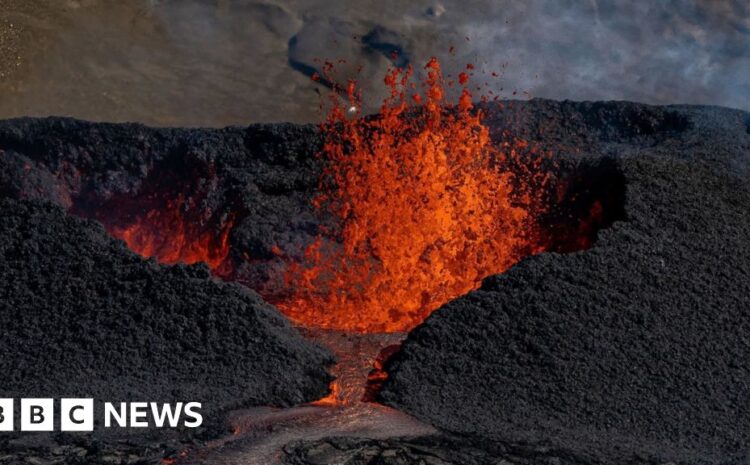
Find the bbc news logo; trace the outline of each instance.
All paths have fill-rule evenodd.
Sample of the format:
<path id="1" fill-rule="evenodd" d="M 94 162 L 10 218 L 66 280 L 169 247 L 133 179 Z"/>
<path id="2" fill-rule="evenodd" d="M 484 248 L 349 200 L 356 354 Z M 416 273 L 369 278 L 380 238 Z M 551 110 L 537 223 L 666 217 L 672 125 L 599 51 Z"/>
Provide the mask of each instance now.
<path id="1" fill-rule="evenodd" d="M 183 426 L 189 428 L 201 427 L 203 419 L 200 413 L 201 403 L 195 402 L 169 404 L 165 403 L 161 404 L 153 402 L 123 402 L 116 404 L 105 402 L 103 410 L 103 424 L 105 428 L 145 428 L 153 425 L 158 428 Z M 55 400 L 51 398 L 20 398 L 20 431 L 55 431 Z M 93 431 L 95 422 L 95 404 L 93 399 L 61 398 L 59 402 L 59 426 L 61 431 Z M 15 409 L 16 403 L 13 398 L 0 399 L 0 431 L 14 431 Z"/>

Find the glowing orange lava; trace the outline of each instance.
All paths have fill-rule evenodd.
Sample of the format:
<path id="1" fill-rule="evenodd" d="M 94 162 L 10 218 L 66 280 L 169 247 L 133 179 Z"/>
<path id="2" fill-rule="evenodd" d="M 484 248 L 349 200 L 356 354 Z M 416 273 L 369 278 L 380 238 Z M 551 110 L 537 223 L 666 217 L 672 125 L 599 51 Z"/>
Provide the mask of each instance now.
<path id="1" fill-rule="evenodd" d="M 341 394 L 341 389 L 340 384 L 336 380 L 330 383 L 329 389 L 329 393 L 324 397 L 315 401 L 310 403 L 310 405 L 329 407 L 343 405 L 341 400 L 338 399 Z"/>
<path id="2" fill-rule="evenodd" d="M 276 304 L 292 319 L 304 325 L 363 332 L 391 332 L 411 329 L 442 304 L 477 287 L 484 277 L 504 271 L 529 252 L 532 217 L 529 197 L 506 166 L 515 153 L 514 147 L 495 148 L 491 143 L 488 128 L 482 123 L 483 113 L 473 107 L 466 73 L 459 77 L 461 91 L 456 103 L 449 102 L 439 63 L 434 57 L 425 67 L 427 75 L 421 89 L 412 80 L 412 69 L 389 71 L 384 81 L 392 91 L 375 117 L 363 118 L 353 110 L 362 107 L 354 81 L 349 83 L 346 100 L 336 98 L 323 129 L 325 140 L 322 156 L 328 165 L 321 180 L 321 193 L 313 203 L 323 213 L 331 213 L 338 223 L 334 231 L 324 231 L 307 250 L 304 262 L 291 264 L 286 276 L 294 296 Z"/>
<path id="3" fill-rule="evenodd" d="M 144 257 L 154 257 L 161 263 L 170 264 L 181 263 L 190 264 L 204 262 L 215 272 L 220 270 L 229 252 L 229 234 L 233 223 L 229 221 L 223 227 L 220 234 L 209 228 L 202 227 L 200 223 L 186 219 L 180 209 L 184 202 L 182 196 L 178 196 L 176 200 L 169 200 L 164 208 L 150 210 L 127 226 L 112 226 L 109 230 L 114 237 L 124 240 L 130 249 Z"/>

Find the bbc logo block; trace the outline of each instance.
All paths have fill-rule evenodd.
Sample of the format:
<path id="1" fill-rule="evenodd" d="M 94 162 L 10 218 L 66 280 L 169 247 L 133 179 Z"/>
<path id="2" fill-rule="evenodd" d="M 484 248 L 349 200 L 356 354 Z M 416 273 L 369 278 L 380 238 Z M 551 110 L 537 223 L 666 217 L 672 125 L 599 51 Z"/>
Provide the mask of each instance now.
<path id="1" fill-rule="evenodd" d="M 14 427 L 14 399 L 2 398 L 0 401 L 0 431 L 13 431 Z"/>
<path id="2" fill-rule="evenodd" d="M 84 399 L 64 398 L 60 400 L 61 408 L 61 413 L 60 417 L 61 427 L 61 431 L 93 431 L 94 427 L 94 399 Z"/>
<path id="3" fill-rule="evenodd" d="M 20 400 L 20 431 L 54 431 L 56 414 L 55 407 L 55 400 L 50 398 L 25 398 Z M 94 399 L 87 399 L 62 398 L 59 403 L 60 431 L 94 431 Z M 14 431 L 15 410 L 16 404 L 13 399 L 0 399 L 0 431 Z"/>
<path id="4" fill-rule="evenodd" d="M 21 431 L 54 431 L 54 399 L 49 399 L 33 398 L 31 399 L 21 399 Z"/>

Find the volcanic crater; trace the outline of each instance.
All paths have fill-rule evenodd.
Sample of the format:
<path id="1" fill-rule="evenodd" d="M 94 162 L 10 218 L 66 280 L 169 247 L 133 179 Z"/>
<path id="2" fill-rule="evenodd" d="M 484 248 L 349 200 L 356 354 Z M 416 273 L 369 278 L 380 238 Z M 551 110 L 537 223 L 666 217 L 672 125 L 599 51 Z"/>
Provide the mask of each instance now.
<path id="1" fill-rule="evenodd" d="M 656 107 L 624 102 L 562 102 L 536 100 L 480 104 L 487 139 L 477 147 L 488 150 L 486 172 L 468 171 L 448 179 L 466 197 L 499 185 L 485 175 L 502 168 L 504 204 L 490 204 L 519 226 L 500 261 L 487 260 L 480 232 L 498 232 L 449 220 L 429 225 L 430 231 L 459 230 L 472 239 L 458 250 L 453 235 L 420 252 L 412 269 L 387 270 L 403 282 L 390 280 L 374 291 L 390 290 L 393 282 L 424 283 L 409 273 L 446 268 L 427 277 L 470 276 L 443 293 L 416 296 L 417 310 L 387 311 L 367 324 L 368 308 L 342 291 L 336 272 L 304 273 L 322 264 L 310 251 L 334 254 L 352 244 L 350 257 L 374 256 L 386 262 L 373 237 L 354 242 L 341 225 L 341 210 L 319 207 L 341 199 L 324 190 L 325 180 L 353 173 L 333 170 L 319 154 L 335 143 L 316 127 L 283 124 L 217 129 L 162 129 L 133 124 L 92 123 L 63 118 L 19 119 L 0 122 L 0 192 L 3 198 L 3 370 L 21 374 L 2 386 L 9 397 L 33 384 L 38 397 L 85 391 L 81 375 L 97 383 L 96 399 L 121 399 L 149 395 L 169 400 L 185 392 L 207 403 L 215 421 L 199 438 L 216 437 L 229 410 L 253 406 L 287 406 L 321 399 L 329 387 L 332 358 L 326 350 L 306 339 L 267 302 L 275 305 L 309 336 L 329 344 L 342 337 L 348 341 L 331 350 L 367 347 L 368 357 L 354 357 L 363 393 L 370 365 L 394 332 L 407 339 L 380 359 L 382 391 L 366 394 L 431 426 L 413 437 L 401 429 L 395 437 L 368 437 L 367 432 L 338 429 L 311 440 L 281 445 L 287 463 L 414 463 L 428 456 L 436 463 L 638 463 L 741 463 L 749 449 L 750 418 L 742 411 L 748 397 L 750 348 L 744 337 L 750 270 L 747 171 L 736 170 L 750 155 L 745 112 L 708 107 Z M 407 184 L 402 193 L 420 193 L 386 206 L 410 212 L 447 199 Z M 350 266 L 360 274 L 349 292 L 361 295 L 380 265 L 364 260 Z M 17 343 L 31 334 L 47 339 L 47 347 L 65 347 L 64 365 L 59 350 L 26 350 Z M 123 354 L 126 340 L 139 331 L 150 344 L 148 354 Z M 104 360 L 112 352 L 143 375 L 131 379 L 124 368 L 114 375 Z M 387 190 L 388 173 L 375 170 L 355 182 L 383 180 Z M 79 328 L 107 329 L 107 345 Z M 102 456 L 86 442 L 83 455 L 94 463 Z M 359 403 L 360 397 L 335 396 L 331 404 Z M 52 375 L 20 369 L 53 364 Z M 83 287 L 86 303 L 75 304 L 73 298 Z M 221 464 L 221 448 L 205 453 Z M 50 439 L 75 450 L 68 437 Z M 405 244 L 419 243 L 416 237 L 400 235 Z M 111 379 L 125 380 L 127 388 L 112 386 Z M 471 177 L 475 191 L 461 190 Z M 30 315 L 11 324 L 12 315 Z M 35 453 L 48 455 L 45 443 Z M 379 216 L 361 224 L 377 225 Z"/>

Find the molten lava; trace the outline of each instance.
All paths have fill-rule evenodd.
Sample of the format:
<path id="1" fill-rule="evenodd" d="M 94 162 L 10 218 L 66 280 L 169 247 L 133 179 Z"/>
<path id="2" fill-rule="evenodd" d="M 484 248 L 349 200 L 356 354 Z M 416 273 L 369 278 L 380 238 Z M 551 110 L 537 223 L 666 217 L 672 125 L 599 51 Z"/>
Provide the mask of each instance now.
<path id="1" fill-rule="evenodd" d="M 204 262 L 215 272 L 219 272 L 229 253 L 229 235 L 232 225 L 231 220 L 224 224 L 219 234 L 212 228 L 208 228 L 186 217 L 182 210 L 184 200 L 181 195 L 174 200 L 168 200 L 163 208 L 149 210 L 146 214 L 136 217 L 134 221 L 126 226 L 114 225 L 108 229 L 114 237 L 124 240 L 130 249 L 144 257 L 155 257 L 159 262 L 167 264 L 183 263 L 188 264 Z"/>
<path id="2" fill-rule="evenodd" d="M 335 227 L 322 231 L 316 241 L 307 248 L 304 262 L 291 264 L 286 276 L 294 295 L 277 304 L 286 315 L 304 325 L 363 332 L 387 332 L 409 330 L 442 304 L 477 287 L 485 276 L 503 272 L 525 255 L 538 251 L 530 244 L 533 225 L 530 196 L 507 167 L 515 152 L 512 146 L 497 150 L 491 143 L 488 128 L 482 123 L 483 113 L 473 107 L 466 73 L 459 77 L 460 95 L 455 103 L 448 102 L 447 89 L 438 61 L 433 58 L 426 66 L 426 79 L 420 88 L 413 82 L 411 69 L 389 71 L 384 81 L 391 91 L 376 117 L 361 118 L 353 109 L 362 108 L 354 81 L 347 88 L 347 99 L 336 98 L 323 128 L 325 140 L 322 156 L 327 164 L 320 185 L 321 193 L 313 202 L 322 215 L 333 215 Z"/>
<path id="3" fill-rule="evenodd" d="M 475 108 L 469 88 L 474 68 L 469 66 L 453 79 L 444 79 L 437 59 L 426 64 L 424 81 L 415 79 L 411 68 L 389 70 L 384 81 L 390 92 L 376 115 L 361 117 L 361 97 L 354 81 L 343 89 L 334 88 L 330 112 L 322 126 L 323 144 L 320 156 L 324 166 L 313 205 L 319 214 L 317 235 L 301 257 L 277 244 L 253 263 L 247 250 L 230 250 L 229 240 L 234 222 L 248 224 L 248 208 L 228 202 L 214 163 L 178 157 L 166 159 L 145 179 L 139 191 L 101 200 L 92 194 L 78 199 L 74 211 L 101 221 L 112 235 L 125 241 L 133 251 L 168 264 L 206 262 L 216 276 L 240 281 L 254 288 L 298 324 L 310 327 L 367 333 L 390 333 L 410 330 L 441 305 L 478 287 L 484 277 L 503 272 L 524 257 L 545 250 L 568 252 L 592 246 L 598 230 L 619 217 L 620 189 L 612 189 L 613 169 L 574 164 L 564 169 L 534 145 L 503 132 L 491 138 L 484 112 L 489 106 Z M 308 230 L 288 242 L 296 245 L 307 237 Z M 493 119 L 493 130 L 505 129 Z"/>

